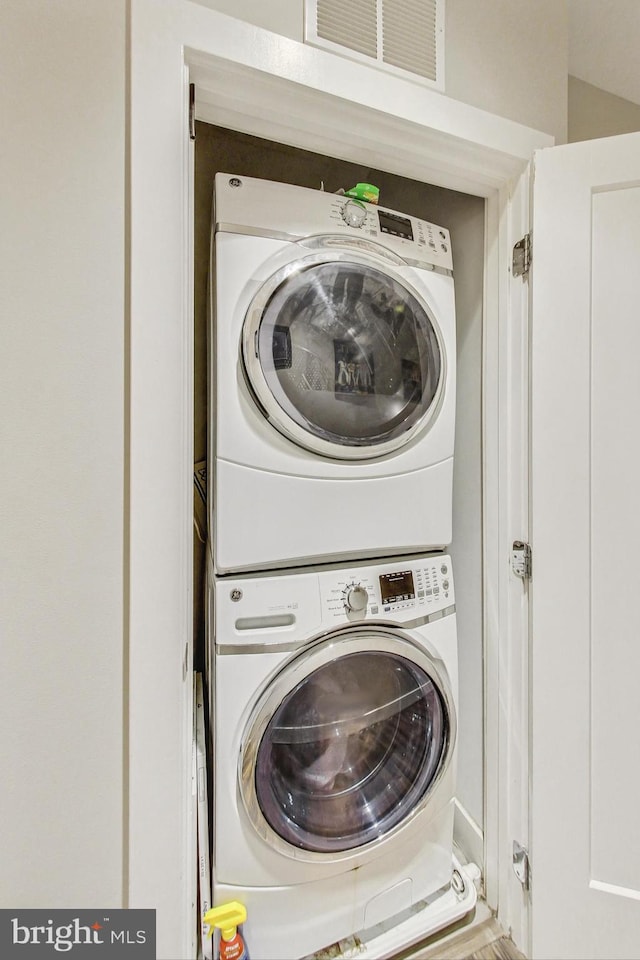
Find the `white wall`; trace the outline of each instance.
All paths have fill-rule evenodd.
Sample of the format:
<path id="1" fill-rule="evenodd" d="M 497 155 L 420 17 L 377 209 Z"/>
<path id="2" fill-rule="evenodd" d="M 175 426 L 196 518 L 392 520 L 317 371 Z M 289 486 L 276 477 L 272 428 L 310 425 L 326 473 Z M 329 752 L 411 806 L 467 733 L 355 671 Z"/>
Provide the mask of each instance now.
<path id="1" fill-rule="evenodd" d="M 445 0 L 445 95 L 553 135 L 557 142 L 566 142 L 567 132 L 568 16 L 565 2 L 557 0 L 536 0 L 535 4 L 509 0 Z M 304 34 L 304 0 L 200 0 L 203 5 L 300 41 Z"/>
<path id="2" fill-rule="evenodd" d="M 567 0 L 569 23 L 569 75 L 626 100 L 640 105 L 640 71 L 638 67 L 638 50 L 640 46 L 640 5 L 637 0 Z"/>
<path id="3" fill-rule="evenodd" d="M 121 906 L 123 895 L 123 693 L 124 225 L 125 0 L 3 0 L 0 10 L 1 230 L 2 323 L 1 327 L 2 531 L 0 542 L 3 598 L 0 619 L 0 764 L 3 778 L 0 825 L 0 905 L 60 907 Z"/>
<path id="4" fill-rule="evenodd" d="M 568 142 L 581 141 L 640 131 L 640 104 L 615 95 L 570 75 L 568 91 Z"/>
<path id="5" fill-rule="evenodd" d="M 304 32 L 304 0 L 194 0 L 202 5 L 219 11 L 225 14 L 250 23 L 292 39 L 302 41 Z"/>
<path id="6" fill-rule="evenodd" d="M 446 0 L 446 76 L 445 91 L 448 96 L 553 135 L 558 143 L 566 142 L 567 120 L 568 20 L 566 4 L 560 0 L 538 0 L 528 3 L 511 0 Z"/>

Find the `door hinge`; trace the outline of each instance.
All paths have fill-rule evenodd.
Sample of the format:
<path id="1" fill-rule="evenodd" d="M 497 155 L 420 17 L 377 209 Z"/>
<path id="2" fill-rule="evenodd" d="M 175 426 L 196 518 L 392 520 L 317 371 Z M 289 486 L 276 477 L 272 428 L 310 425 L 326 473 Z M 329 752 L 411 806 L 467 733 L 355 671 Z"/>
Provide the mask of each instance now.
<path id="1" fill-rule="evenodd" d="M 188 114 L 189 136 L 192 141 L 196 139 L 195 118 L 195 83 L 189 83 L 189 103 Z"/>
<path id="2" fill-rule="evenodd" d="M 511 565 L 513 573 L 524 580 L 531 580 L 532 572 L 532 551 L 529 544 L 521 541 L 514 541 L 512 545 Z"/>
<path id="3" fill-rule="evenodd" d="M 523 238 L 516 243 L 513 249 L 512 260 L 512 273 L 514 277 L 518 276 L 527 277 L 530 268 L 532 253 L 532 247 L 531 234 L 527 233 Z"/>
<path id="4" fill-rule="evenodd" d="M 512 863 L 514 872 L 517 878 L 525 890 L 529 890 L 531 882 L 531 870 L 528 851 L 515 840 L 513 843 L 513 850 Z"/>

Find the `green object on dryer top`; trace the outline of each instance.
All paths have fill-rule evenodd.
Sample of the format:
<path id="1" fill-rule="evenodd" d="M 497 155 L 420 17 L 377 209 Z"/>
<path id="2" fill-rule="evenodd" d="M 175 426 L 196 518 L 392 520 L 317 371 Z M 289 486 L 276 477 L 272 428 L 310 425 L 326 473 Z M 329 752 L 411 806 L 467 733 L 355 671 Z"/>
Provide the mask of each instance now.
<path id="1" fill-rule="evenodd" d="M 357 183 L 355 186 L 345 192 L 345 196 L 355 199 L 375 204 L 377 204 L 379 199 L 379 188 L 374 185 L 367 183 Z"/>

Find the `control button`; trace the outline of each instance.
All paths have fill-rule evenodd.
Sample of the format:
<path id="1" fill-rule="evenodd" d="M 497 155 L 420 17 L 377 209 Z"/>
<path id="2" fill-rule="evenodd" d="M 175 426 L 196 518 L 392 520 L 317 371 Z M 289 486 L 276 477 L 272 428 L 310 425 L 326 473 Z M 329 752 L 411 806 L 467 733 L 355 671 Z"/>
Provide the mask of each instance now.
<path id="1" fill-rule="evenodd" d="M 350 199 L 344 206 L 341 211 L 342 217 L 346 224 L 355 228 L 361 228 L 365 223 L 367 212 L 366 208 L 361 204 Z"/>
<path id="2" fill-rule="evenodd" d="M 448 579 L 445 579 L 442 584 L 444 590 L 447 591 L 448 591 L 450 585 Z"/>
<path id="3" fill-rule="evenodd" d="M 424 590 L 418 590 L 417 594 L 418 598 L 424 598 L 425 595 Z"/>
<path id="4" fill-rule="evenodd" d="M 446 575 L 448 571 L 447 565 L 443 563 L 441 566 L 441 573 L 444 575 Z"/>
<path id="5" fill-rule="evenodd" d="M 373 615 L 377 615 L 379 611 L 379 609 L 377 605 L 373 605 L 370 609 L 371 614 Z"/>
<path id="6" fill-rule="evenodd" d="M 365 587 L 360 584 L 351 584 L 345 591 L 344 603 L 347 610 L 353 612 L 362 612 L 366 609 L 368 602 L 368 593 Z"/>

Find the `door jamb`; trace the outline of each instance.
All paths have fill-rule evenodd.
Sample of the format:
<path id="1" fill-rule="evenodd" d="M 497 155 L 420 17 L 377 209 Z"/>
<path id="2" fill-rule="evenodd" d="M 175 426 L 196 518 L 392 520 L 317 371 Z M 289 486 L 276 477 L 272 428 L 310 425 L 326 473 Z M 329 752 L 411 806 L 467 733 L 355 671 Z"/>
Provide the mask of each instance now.
<path id="1" fill-rule="evenodd" d="M 271 106 L 282 131 L 288 125 L 291 102 L 306 112 L 305 94 L 318 104 L 336 102 L 328 78 L 313 72 L 318 62 L 349 73 L 358 89 L 377 85 L 382 93 L 401 82 L 410 101 L 411 84 L 336 58 L 182 0 L 158 6 L 155 0 L 131 0 L 131 201 L 128 220 L 131 233 L 131 538 L 129 562 L 131 603 L 130 644 L 130 821 L 132 838 L 129 862 L 130 907 L 152 902 L 160 912 L 170 910 L 174 931 L 159 930 L 159 954 L 178 955 L 191 949 L 196 882 L 188 837 L 192 834 L 190 705 L 192 698 L 189 665 L 192 654 L 190 558 L 192 486 L 193 410 L 190 402 L 192 341 L 190 209 L 184 209 L 189 190 L 189 166 L 181 152 L 185 136 L 185 63 L 200 84 L 209 62 L 213 83 L 206 96 L 219 99 L 236 129 L 255 134 L 265 121 L 259 104 L 239 96 L 233 106 L 228 94 L 262 79 L 284 91 L 289 99 Z M 487 807 L 485 837 L 488 898 L 505 927 L 518 928 L 527 904 L 504 903 L 499 880 L 511 868 L 507 834 L 516 829 L 509 808 L 509 782 L 521 772 L 514 767 L 515 748 L 501 753 L 510 720 L 499 708 L 510 678 L 502 666 L 505 657 L 522 646 L 522 637 L 509 634 L 507 616 L 512 588 L 505 546 L 515 534 L 504 496 L 521 474 L 522 462 L 510 445 L 504 380 L 513 368 L 506 336 L 512 316 L 505 256 L 510 256 L 509 208 L 512 177 L 524 167 L 534 147 L 550 145 L 550 137 L 488 115 L 433 93 L 441 117 L 456 114 L 457 141 L 443 118 L 433 137 L 422 108 L 409 118 L 358 104 L 361 130 L 386 141 L 392 130 L 400 131 L 393 149 L 403 155 L 404 168 L 390 171 L 461 190 L 464 181 L 486 200 L 485 318 L 483 412 L 485 419 L 485 455 L 484 528 L 486 664 Z M 173 843 L 172 867 L 158 855 L 158 837 L 172 836 L 177 825 L 182 839 Z M 309 118 L 308 149 L 327 137 L 327 152 L 335 147 L 325 127 Z M 355 130 L 347 149 L 361 161 L 372 162 L 363 135 Z M 154 471 L 171 471 L 171 484 L 155 488 L 148 478 L 149 459 Z M 411 146 L 416 130 L 424 135 L 427 155 L 417 157 Z M 164 156 L 162 173 L 156 169 L 153 148 Z M 292 68 L 285 61 L 287 52 L 298 59 Z M 159 615 L 166 609 L 171 614 L 164 625 Z M 497 349 L 497 367 L 487 361 Z M 517 741 L 525 756 L 529 744 Z M 408 146 L 397 149 L 404 133 Z M 163 430 L 153 432 L 160 416 Z"/>

